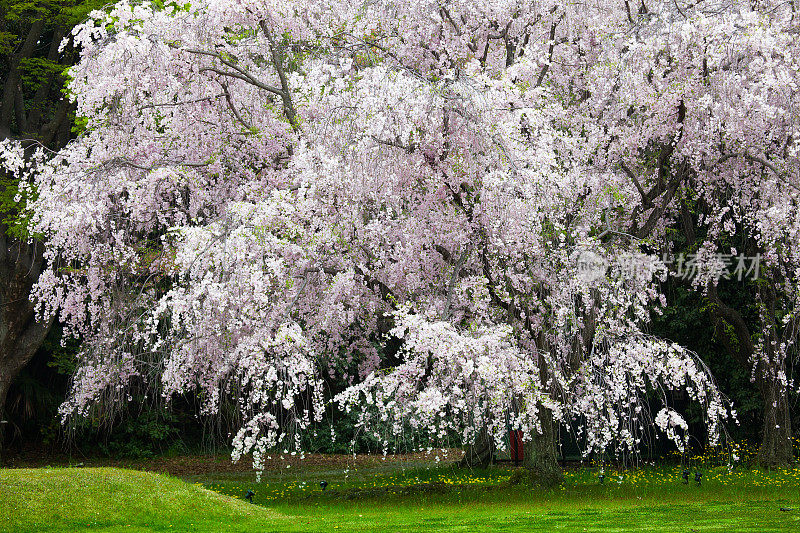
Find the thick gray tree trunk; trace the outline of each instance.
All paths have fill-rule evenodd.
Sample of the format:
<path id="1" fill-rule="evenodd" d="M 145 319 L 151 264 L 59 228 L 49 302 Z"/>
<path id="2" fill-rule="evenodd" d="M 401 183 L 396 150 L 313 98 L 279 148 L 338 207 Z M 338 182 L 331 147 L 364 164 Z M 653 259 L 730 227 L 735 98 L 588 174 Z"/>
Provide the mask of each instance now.
<path id="1" fill-rule="evenodd" d="M 792 463 L 794 459 L 788 392 L 786 388 L 776 380 L 762 380 L 760 384 L 764 405 L 762 432 L 762 438 L 757 457 L 759 465 L 768 467 L 779 466 L 784 466 Z"/>
<path id="2" fill-rule="evenodd" d="M 542 432 L 538 434 L 534 433 L 531 440 L 524 443 L 524 460 L 523 465 L 526 470 L 526 475 L 531 482 L 546 487 L 550 487 L 560 484 L 563 479 L 563 473 L 558 462 L 557 441 L 557 426 L 550 411 L 541 406 L 540 411 Z"/>
<path id="3" fill-rule="evenodd" d="M 33 306 L 29 299 L 32 286 L 38 279 L 43 263 L 41 245 L 25 243 L 8 236 L 5 224 L 0 224 L 0 421 L 6 420 L 6 402 L 10 386 L 41 345 L 47 334 L 52 322 L 40 323 L 36 321 Z M 0 423 L 0 461 L 2 459 L 5 436 L 4 431 L 8 423 Z"/>
<path id="4" fill-rule="evenodd" d="M 789 398 L 786 388 L 777 377 L 779 370 L 785 370 L 785 361 L 779 361 L 773 352 L 772 344 L 769 339 L 765 344 L 768 350 L 767 359 L 771 364 L 762 360 L 756 364 L 755 380 L 761 394 L 763 405 L 763 414 L 762 437 L 757 459 L 759 465 L 768 467 L 790 465 L 793 461 L 793 452 Z M 732 356 L 748 369 L 752 368 L 754 349 L 749 329 L 741 314 L 724 303 L 717 294 L 716 287 L 711 286 L 708 291 L 709 299 L 714 305 L 713 316 L 724 333 L 726 325 L 732 326 L 731 334 L 725 333 L 719 336 L 721 342 Z M 768 294 L 762 297 L 770 305 L 774 305 L 774 295 Z M 775 336 L 777 328 L 774 323 L 770 335 Z"/>
<path id="5" fill-rule="evenodd" d="M 54 71 L 41 82 L 33 95 L 23 89 L 21 66 L 25 60 L 35 57 L 42 57 L 42 47 L 47 46 L 46 59 L 66 66 L 73 54 L 59 53 L 60 42 L 70 27 L 62 27 L 63 22 L 39 18 L 25 21 L 23 17 L 18 23 L 27 25 L 25 30 L 20 32 L 21 42 L 5 58 L 9 67 L 0 79 L 0 140 L 14 136 L 27 145 L 34 141 L 56 151 L 68 142 L 71 134 L 70 108 L 72 104 L 59 93 L 64 78 Z M 7 235 L 7 226 L 0 221 L 0 421 L 5 420 L 8 392 L 14 380 L 40 347 L 50 327 L 50 323 L 40 324 L 36 322 L 29 297 L 32 286 L 37 280 L 43 264 L 41 245 L 22 242 Z M 5 442 L 3 433 L 8 424 L 0 424 L 0 461 Z M 14 213 L 2 212 L 0 220 Z"/>

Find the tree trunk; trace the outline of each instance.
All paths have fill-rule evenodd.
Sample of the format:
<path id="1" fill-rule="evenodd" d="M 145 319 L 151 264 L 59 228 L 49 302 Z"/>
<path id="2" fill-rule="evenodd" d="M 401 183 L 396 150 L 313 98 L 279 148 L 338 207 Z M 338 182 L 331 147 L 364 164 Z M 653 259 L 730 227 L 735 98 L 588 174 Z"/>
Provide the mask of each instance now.
<path id="1" fill-rule="evenodd" d="M 9 388 L 22 369 L 31 359 L 43 342 L 52 322 L 43 323 L 37 322 L 32 304 L 29 299 L 32 286 L 38 279 L 43 262 L 41 246 L 34 243 L 26 243 L 8 236 L 6 226 L 0 222 L 0 420 L 6 420 L 5 404 Z M 0 424 L 0 461 L 4 444 L 4 427 L 9 424 Z"/>
<path id="2" fill-rule="evenodd" d="M 764 406 L 763 415 L 762 438 L 757 458 L 758 464 L 762 466 L 785 466 L 793 462 L 793 450 L 791 428 L 791 419 L 788 395 L 785 385 L 777 378 L 779 374 L 777 370 L 784 368 L 785 361 L 781 360 L 771 366 L 765 361 L 758 361 L 755 371 L 756 380 Z M 714 305 L 713 316 L 723 334 L 717 336 L 726 350 L 748 370 L 752 368 L 755 349 L 751 340 L 750 331 L 741 314 L 723 302 L 718 295 L 715 286 L 709 286 L 708 293 L 709 298 Z M 772 349 L 772 343 L 767 340 L 766 344 L 771 362 L 777 360 Z M 777 338 L 776 331 L 767 331 L 771 338 Z M 726 333 L 725 325 L 733 326 L 731 333 Z M 774 298 L 767 303 L 774 305 Z M 773 323 L 772 328 L 778 327 Z"/>
<path id="3" fill-rule="evenodd" d="M 3 373 L 0 369 L 0 467 L 2 466 L 4 458 L 5 427 L 9 424 L 8 423 L 5 417 L 5 406 L 10 383 L 3 379 Z"/>
<path id="4" fill-rule="evenodd" d="M 8 68 L 0 85 L 0 141 L 12 136 L 12 132 L 28 145 L 36 139 L 53 150 L 57 150 L 68 142 L 70 135 L 69 111 L 72 105 L 67 98 L 57 102 L 60 93 L 53 88 L 53 81 L 62 78 L 54 73 L 42 82 L 32 101 L 25 102 L 22 88 L 21 67 L 23 61 L 38 55 L 38 47 L 49 38 L 49 48 L 47 59 L 55 63 L 59 61 L 59 45 L 67 29 L 56 24 L 50 38 L 48 26 L 55 22 L 42 17 L 28 22 L 27 30 L 18 36 L 24 38 L 14 51 L 6 54 Z M 9 236 L 7 225 L 0 221 L 0 421 L 6 419 L 5 405 L 9 390 L 14 380 L 40 347 L 51 325 L 51 321 L 45 324 L 37 323 L 29 296 L 33 285 L 38 279 L 44 261 L 41 244 L 24 242 Z M 5 442 L 4 430 L 10 425 L 0 423 L 0 462 Z M 56 108 L 52 118 L 44 111 L 49 104 Z M 15 216 L 13 212 L 1 212 L 0 220 Z M 66 56 L 62 56 L 62 64 L 70 59 Z"/>
<path id="5" fill-rule="evenodd" d="M 33 22 L 23 43 L 19 51 L 10 57 L 10 67 L 2 88 L 2 101 L 0 101 L 0 138 L 4 138 L 10 136 L 12 117 L 14 116 L 15 106 L 18 102 L 18 95 L 21 96 L 20 78 L 19 65 L 22 60 L 31 57 L 44 28 L 44 20 L 40 19 Z M 17 126 L 21 130 L 21 124 Z"/>
<path id="6" fill-rule="evenodd" d="M 764 380 L 760 386 L 764 404 L 762 439 L 757 458 L 758 465 L 767 467 L 784 466 L 792 463 L 794 459 L 788 392 L 786 387 L 776 380 Z"/>
<path id="7" fill-rule="evenodd" d="M 495 452 L 493 439 L 489 435 L 486 427 L 483 427 L 475 437 L 475 441 L 466 448 L 463 458 L 459 461 L 458 466 L 462 467 L 477 468 L 487 468 L 491 463 Z"/>
<path id="8" fill-rule="evenodd" d="M 550 411 L 540 406 L 540 419 L 542 432 L 538 434 L 534 433 L 530 441 L 524 442 L 524 466 L 528 479 L 534 483 L 546 487 L 550 487 L 560 484 L 564 478 L 558 461 L 557 448 L 557 426 Z"/>

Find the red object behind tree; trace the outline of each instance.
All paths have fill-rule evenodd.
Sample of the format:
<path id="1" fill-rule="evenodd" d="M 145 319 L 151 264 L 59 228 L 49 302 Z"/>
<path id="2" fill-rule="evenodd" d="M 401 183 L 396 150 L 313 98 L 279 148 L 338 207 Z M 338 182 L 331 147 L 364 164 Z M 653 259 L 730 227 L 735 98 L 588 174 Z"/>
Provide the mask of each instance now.
<path id="1" fill-rule="evenodd" d="M 516 466 L 517 465 L 522 463 L 524 456 L 524 447 L 522 437 L 522 430 L 513 430 L 509 432 L 510 448 L 510 455 Z"/>

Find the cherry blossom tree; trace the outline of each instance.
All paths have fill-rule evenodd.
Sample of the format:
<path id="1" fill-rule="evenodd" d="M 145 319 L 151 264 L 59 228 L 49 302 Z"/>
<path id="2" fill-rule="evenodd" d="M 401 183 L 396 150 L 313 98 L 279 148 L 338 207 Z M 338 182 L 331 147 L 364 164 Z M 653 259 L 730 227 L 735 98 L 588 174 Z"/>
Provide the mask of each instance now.
<path id="1" fill-rule="evenodd" d="M 559 425 L 572 427 L 585 451 L 635 451 L 654 424 L 683 448 L 689 426 L 668 404 L 669 390 L 684 389 L 702 408 L 713 442 L 730 410 L 698 356 L 646 333 L 650 314 L 664 304 L 658 283 L 667 273 L 659 246 L 689 197 L 702 197 L 709 206 L 707 256 L 733 216 L 757 234 L 761 248 L 775 252 L 772 266 L 793 264 L 793 165 L 792 6 L 733 2 L 697 6 L 671 0 L 641 4 L 526 2 L 342 2 L 328 0 L 282 3 L 218 0 L 179 4 L 119 3 L 107 13 L 97 12 L 71 36 L 83 55 L 68 86 L 88 124 L 85 134 L 29 173 L 37 194 L 35 228 L 47 237 L 49 266 L 33 292 L 43 318 L 56 315 L 86 340 L 65 415 L 84 412 L 98 399 L 125 400 L 125 384 L 144 379 L 169 396 L 194 390 L 214 413 L 223 394 L 237 398 L 246 422 L 234 439 L 234 459 L 251 452 L 258 468 L 268 449 L 299 447 L 299 435 L 323 415 L 322 371 L 346 376 L 353 385 L 335 399 L 343 409 L 357 409 L 360 426 L 378 436 L 385 446 L 409 429 L 440 440 L 455 433 L 467 444 L 484 432 L 501 445 L 509 428 L 523 430 L 527 466 L 547 481 L 558 480 L 555 445 Z M 403 340 L 397 361 L 385 361 L 379 346 L 389 335 Z M 747 360 L 786 361 L 791 341 Z M 697 287 L 713 294 L 714 278 L 704 266 Z M 796 295 L 796 284 L 784 265 L 781 289 Z M 780 142 L 765 134 L 780 116 Z M 743 102 L 755 107 L 758 121 L 747 116 Z"/>

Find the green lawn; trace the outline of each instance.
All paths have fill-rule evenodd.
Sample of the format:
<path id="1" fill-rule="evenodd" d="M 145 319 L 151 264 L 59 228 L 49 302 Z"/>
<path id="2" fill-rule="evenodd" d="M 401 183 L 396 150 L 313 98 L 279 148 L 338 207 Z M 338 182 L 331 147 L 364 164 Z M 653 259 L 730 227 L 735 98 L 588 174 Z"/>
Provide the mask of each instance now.
<path id="1" fill-rule="evenodd" d="M 253 531 L 253 527 L 263 530 L 263 525 L 272 523 L 279 515 L 275 511 L 216 493 L 178 479 L 152 473 L 112 468 L 47 468 L 43 469 L 12 469 L 0 470 L 0 532 L 54 531 Z"/>
<path id="2" fill-rule="evenodd" d="M 313 468 L 297 472 L 267 472 L 261 483 L 254 483 L 252 474 L 233 473 L 193 477 L 186 481 L 163 475 L 111 468 L 68 468 L 0 470 L 0 531 L 375 531 L 386 532 L 419 530 L 440 531 L 653 531 L 676 532 L 707 531 L 800 531 L 800 469 L 768 471 L 729 471 L 723 467 L 704 471 L 703 485 L 681 484 L 678 467 L 607 473 L 606 483 L 600 487 L 594 470 L 568 471 L 563 487 L 550 491 L 508 485 L 509 469 L 474 472 L 444 467 L 426 468 L 413 465 L 409 468 L 365 468 L 349 472 Z M 248 488 L 256 491 L 255 506 L 241 500 Z M 318 485 L 323 478 L 330 484 L 324 493 Z"/>

